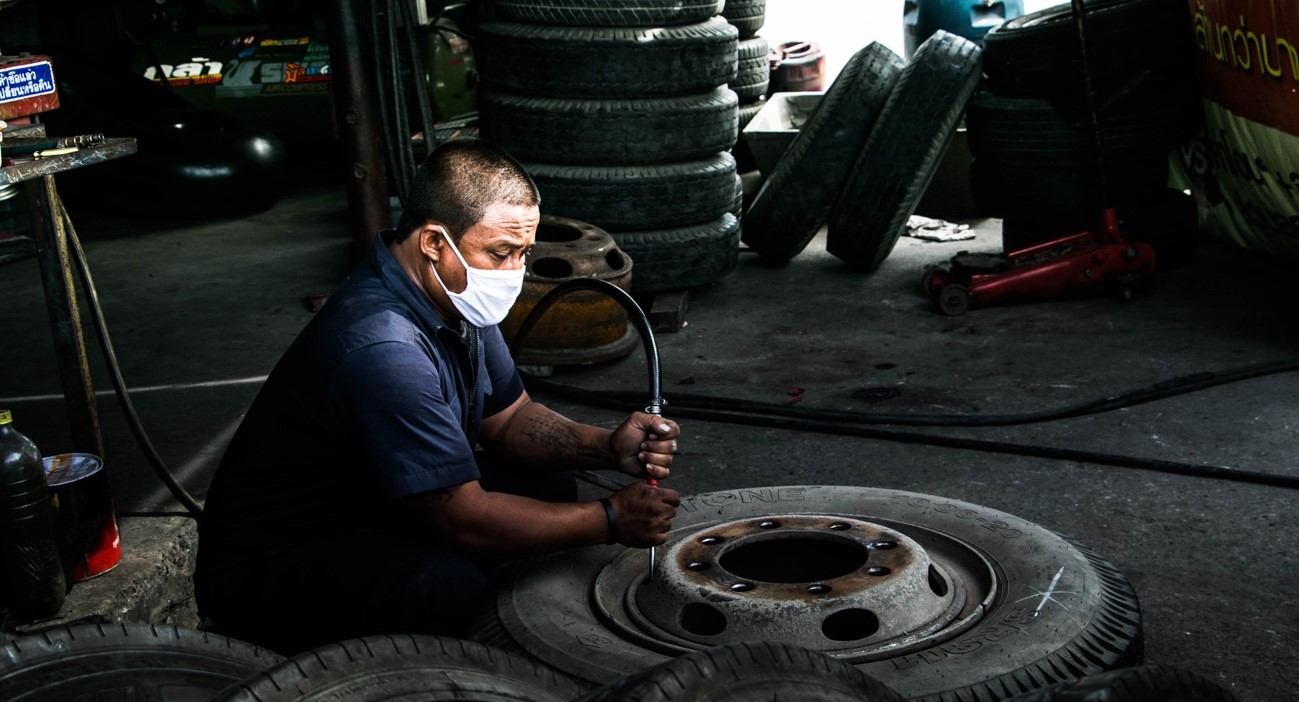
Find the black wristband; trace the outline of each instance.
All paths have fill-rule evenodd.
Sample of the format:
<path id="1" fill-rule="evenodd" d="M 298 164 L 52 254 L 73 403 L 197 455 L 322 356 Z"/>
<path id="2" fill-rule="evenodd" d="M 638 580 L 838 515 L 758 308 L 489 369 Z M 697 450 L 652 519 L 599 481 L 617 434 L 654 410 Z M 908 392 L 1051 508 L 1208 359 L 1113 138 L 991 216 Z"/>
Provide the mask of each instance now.
<path id="1" fill-rule="evenodd" d="M 606 517 L 608 538 L 606 544 L 615 544 L 618 540 L 618 531 L 617 516 L 615 511 L 609 498 L 600 498 L 599 501 L 603 507 Z"/>

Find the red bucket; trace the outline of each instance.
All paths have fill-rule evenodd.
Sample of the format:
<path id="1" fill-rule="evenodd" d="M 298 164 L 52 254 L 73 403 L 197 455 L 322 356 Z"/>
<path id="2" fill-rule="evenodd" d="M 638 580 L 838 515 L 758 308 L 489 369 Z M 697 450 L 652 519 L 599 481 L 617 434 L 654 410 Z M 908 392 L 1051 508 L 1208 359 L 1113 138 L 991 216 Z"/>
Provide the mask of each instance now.
<path id="1" fill-rule="evenodd" d="M 43 458 L 46 483 L 50 489 L 57 514 L 60 553 L 69 582 L 80 582 L 107 572 L 120 563 L 122 555 L 120 537 L 107 476 L 100 458 L 91 454 L 79 453 L 65 453 Z"/>

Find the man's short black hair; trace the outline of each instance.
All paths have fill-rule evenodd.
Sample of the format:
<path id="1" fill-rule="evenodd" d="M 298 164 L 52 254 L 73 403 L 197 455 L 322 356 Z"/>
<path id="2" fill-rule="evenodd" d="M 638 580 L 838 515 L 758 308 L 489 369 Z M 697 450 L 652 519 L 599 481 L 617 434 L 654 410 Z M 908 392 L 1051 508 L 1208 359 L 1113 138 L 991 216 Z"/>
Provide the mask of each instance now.
<path id="1" fill-rule="evenodd" d="M 533 180 L 520 163 L 499 146 L 483 139 L 466 137 L 449 140 L 437 146 L 418 167 L 410 188 L 408 199 L 397 225 L 396 240 L 401 241 L 430 221 L 441 222 L 457 241 L 464 232 L 482 219 L 487 208 L 496 203 L 524 206 L 539 206 L 540 196 Z"/>

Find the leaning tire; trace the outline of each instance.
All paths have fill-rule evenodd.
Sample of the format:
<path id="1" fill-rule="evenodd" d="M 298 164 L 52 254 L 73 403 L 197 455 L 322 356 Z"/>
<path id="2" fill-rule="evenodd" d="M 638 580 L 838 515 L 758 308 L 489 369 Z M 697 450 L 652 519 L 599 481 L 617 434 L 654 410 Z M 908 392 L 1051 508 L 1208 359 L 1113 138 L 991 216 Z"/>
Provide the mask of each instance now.
<path id="1" fill-rule="evenodd" d="M 545 213 L 590 223 L 605 230 L 626 231 L 670 228 L 710 221 L 729 211 L 733 201 L 736 163 L 732 154 L 722 152 L 703 159 L 686 162 L 640 166 L 573 166 L 525 163 L 525 167 L 537 184 Z"/>
<path id="2" fill-rule="evenodd" d="M 621 702 L 631 700 L 661 700 L 770 699 L 785 702 L 904 702 L 900 695 L 848 664 L 794 645 L 768 642 L 753 642 L 727 645 L 692 653 L 662 664 L 584 697 L 581 702 Z"/>
<path id="3" fill-rule="evenodd" d="M 592 547 L 516 564 L 505 573 L 494 609 L 495 623 L 478 629 L 579 678 L 606 685 L 677 656 L 735 641 L 705 632 L 688 639 L 667 632 L 685 620 L 692 604 L 721 609 L 735 629 L 785 627 L 782 617 L 811 602 L 840 610 L 794 642 L 851 664 L 911 700 L 997 699 L 1140 662 L 1140 617 L 1136 596 L 1126 579 L 1109 562 L 1073 541 L 1023 519 L 985 507 L 946 498 L 892 490 L 841 486 L 783 486 L 708 493 L 683 498 L 652 583 L 645 582 L 646 553 L 617 547 Z M 750 594 L 781 598 L 789 587 L 786 608 L 762 609 L 769 617 L 741 622 L 728 616 L 751 603 L 736 585 L 743 581 L 723 559 L 745 548 L 775 543 L 797 521 L 822 522 L 829 528 L 787 543 L 786 554 L 814 551 L 815 545 L 891 532 L 895 540 L 912 539 L 920 549 L 877 543 L 862 567 L 838 577 L 831 572 L 811 576 L 819 591 L 803 581 L 768 576 L 750 578 Z M 922 554 L 933 561 L 926 592 L 962 593 L 961 606 L 936 628 L 906 631 L 884 637 L 850 640 L 827 627 L 840 614 L 873 608 L 881 622 L 908 616 L 912 608 L 885 601 L 837 601 L 865 578 L 876 577 L 879 562 L 904 570 Z M 704 548 L 710 538 L 723 548 L 697 568 L 688 550 Z M 661 599 L 651 590 L 672 581 L 695 584 Z M 783 566 L 785 559 L 753 558 L 749 567 Z M 816 569 L 838 559 L 810 556 L 805 562 Z M 670 604 L 663 619 L 645 605 Z"/>
<path id="4" fill-rule="evenodd" d="M 650 293 L 684 289 L 712 283 L 734 270 L 738 262 L 739 221 L 729 212 L 708 223 L 662 230 L 631 232 L 610 232 L 620 249 L 632 259 L 635 269 L 631 287 L 633 293 Z"/>
<path id="5" fill-rule="evenodd" d="M 1236 697 L 1212 680 L 1193 672 L 1162 665 L 1145 665 L 1086 676 L 1081 679 L 1062 683 L 1012 698 L 1011 702 L 1235 702 Z"/>
<path id="6" fill-rule="evenodd" d="M 1103 97 L 1141 71 L 1185 70 L 1192 62 L 1189 38 L 1192 34 L 1187 15 L 1187 4 L 1172 0 L 1089 0 L 1084 11 L 1090 73 L 1094 90 Z M 1043 98 L 1077 96 L 1082 89 L 1082 71 L 1077 33 L 1070 4 L 1066 3 L 1011 19 L 990 30 L 983 38 L 983 63 L 987 89 L 1007 97 Z"/>
<path id="7" fill-rule="evenodd" d="M 494 0 L 492 6 L 503 18 L 538 24 L 577 26 L 648 27 L 689 24 L 703 21 L 721 12 L 721 0 L 633 0 L 613 2 L 606 0 Z"/>
<path id="8" fill-rule="evenodd" d="M 593 100 L 530 97 L 486 90 L 480 94 L 480 133 L 523 161 L 575 165 L 640 165 L 701 159 L 729 149 L 736 143 L 738 100 L 733 92 L 722 87 L 706 93 L 675 97 Z"/>
<path id="9" fill-rule="evenodd" d="M 472 642 L 433 636 L 400 635 L 358 638 L 318 647 L 243 680 L 217 697 L 222 702 L 271 702 L 345 700 L 361 702 L 410 698 L 435 702 L 467 699 L 530 702 L 569 702 L 585 690 L 579 683 L 527 659 Z"/>
<path id="10" fill-rule="evenodd" d="M 980 80 L 979 46 L 954 34 L 939 30 L 921 45 L 903 71 L 853 166 L 852 173 L 831 215 L 827 239 L 827 250 L 848 264 L 866 271 L 874 270 L 889 255 L 929 183 L 953 135 L 965 105 Z"/>
<path id="11" fill-rule="evenodd" d="M 0 686 L 8 702 L 36 702 L 42 700 L 138 699 L 145 700 L 180 699 L 207 699 L 229 685 L 284 659 L 276 653 L 227 637 L 187 629 L 140 624 L 112 623 L 69 626 L 13 638 L 6 642 L 0 660 Z"/>
<path id="12" fill-rule="evenodd" d="M 555 27 L 512 22 L 487 22 L 478 27 L 476 57 L 484 85 L 517 93 L 553 97 L 586 98 L 645 97 L 703 92 L 736 79 L 737 31 L 718 16 L 699 23 L 673 27 L 634 28 L 612 27 Z"/>
<path id="13" fill-rule="evenodd" d="M 857 154 L 866 139 L 902 70 L 903 61 L 882 44 L 873 43 L 851 57 L 759 190 L 743 221 L 743 241 L 764 258 L 776 262 L 786 262 L 802 251 L 828 219 L 837 196 Z"/>

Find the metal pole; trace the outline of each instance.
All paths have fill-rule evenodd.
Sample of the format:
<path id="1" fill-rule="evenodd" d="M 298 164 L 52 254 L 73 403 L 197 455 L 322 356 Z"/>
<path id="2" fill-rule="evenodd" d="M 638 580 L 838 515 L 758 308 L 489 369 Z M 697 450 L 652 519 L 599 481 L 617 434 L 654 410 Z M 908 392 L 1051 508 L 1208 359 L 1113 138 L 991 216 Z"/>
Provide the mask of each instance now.
<path id="1" fill-rule="evenodd" d="M 332 91 L 337 127 L 348 174 L 347 193 L 353 231 L 353 262 L 360 261 L 367 256 L 376 231 L 392 226 L 392 216 L 388 201 L 388 182 L 383 147 L 382 127 L 377 110 L 377 104 L 368 90 L 372 69 L 373 48 L 365 39 L 369 31 L 362 31 L 362 25 L 374 22 L 372 13 L 358 14 L 357 3 L 352 0 L 333 0 L 326 4 L 326 19 L 329 31 Z"/>

